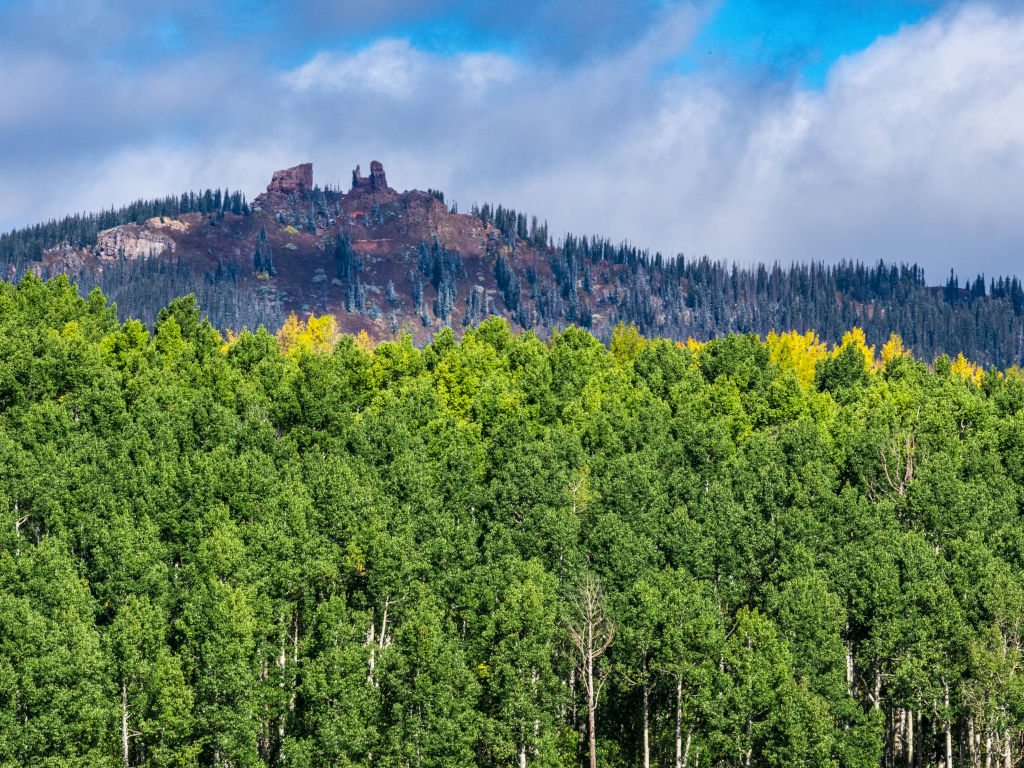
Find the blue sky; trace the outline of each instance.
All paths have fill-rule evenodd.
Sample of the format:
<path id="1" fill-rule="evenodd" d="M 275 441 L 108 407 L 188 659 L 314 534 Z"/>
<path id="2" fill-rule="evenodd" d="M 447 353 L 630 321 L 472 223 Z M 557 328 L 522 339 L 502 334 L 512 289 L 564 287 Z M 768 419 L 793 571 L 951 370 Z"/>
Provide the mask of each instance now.
<path id="1" fill-rule="evenodd" d="M 298 0 L 288 3 L 246 0 L 204 5 L 180 0 L 0 0 L 0 231 L 44 218 L 192 187 L 230 185 L 257 194 L 275 168 L 312 160 L 319 183 L 343 184 L 354 164 L 380 158 L 398 188 L 440 187 L 464 205 L 489 200 L 538 213 L 557 231 L 598 232 L 670 253 L 703 254 L 738 261 L 860 258 L 917 261 L 938 281 L 948 270 L 1009 271 L 1024 250 L 1024 184 L 1024 12 L 1019 3 L 970 0 L 714 0 L 625 2 L 400 0 Z"/>
<path id="2" fill-rule="evenodd" d="M 930 0 L 881 0 L 874 2 L 863 0 L 734 0 L 719 5 L 698 33 L 690 51 L 683 55 L 693 67 L 700 67 L 702 57 L 707 62 L 709 58 L 722 65 L 756 69 L 778 77 L 797 76 L 805 87 L 821 87 L 830 66 L 841 56 L 854 53 L 867 47 L 880 36 L 894 34 L 903 25 L 917 23 L 936 10 L 939 4 Z"/>

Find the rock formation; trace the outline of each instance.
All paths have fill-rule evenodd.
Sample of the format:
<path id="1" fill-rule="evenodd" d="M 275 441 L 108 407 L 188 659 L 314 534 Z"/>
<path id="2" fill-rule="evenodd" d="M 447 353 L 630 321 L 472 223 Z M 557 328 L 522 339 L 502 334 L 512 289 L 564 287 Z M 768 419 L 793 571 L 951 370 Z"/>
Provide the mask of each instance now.
<path id="1" fill-rule="evenodd" d="M 386 192 L 391 191 L 387 184 L 386 175 L 383 165 L 379 161 L 373 160 L 370 166 L 370 177 L 364 177 L 360 175 L 360 165 L 356 166 L 352 173 L 352 191 L 361 190 L 376 192 Z"/>
<path id="2" fill-rule="evenodd" d="M 175 244 L 171 238 L 148 228 L 134 224 L 126 224 L 99 232 L 97 236 L 97 244 L 94 250 L 95 255 L 101 259 L 114 260 L 123 256 L 127 259 L 135 259 L 159 255 L 167 251 L 174 252 Z"/>
<path id="3" fill-rule="evenodd" d="M 370 173 L 371 188 L 375 191 L 382 191 L 388 188 L 385 172 L 382 164 L 375 160 L 371 162 Z"/>
<path id="4" fill-rule="evenodd" d="M 160 216 L 148 219 L 145 223 L 146 227 L 153 229 L 168 229 L 175 232 L 187 232 L 190 226 L 188 222 L 172 218 Z"/>
<path id="5" fill-rule="evenodd" d="M 284 195 L 296 194 L 300 195 L 304 192 L 312 191 L 313 185 L 313 176 L 312 163 L 304 163 L 297 166 L 283 170 L 274 171 L 271 183 L 267 186 L 267 195 L 276 193 Z"/>

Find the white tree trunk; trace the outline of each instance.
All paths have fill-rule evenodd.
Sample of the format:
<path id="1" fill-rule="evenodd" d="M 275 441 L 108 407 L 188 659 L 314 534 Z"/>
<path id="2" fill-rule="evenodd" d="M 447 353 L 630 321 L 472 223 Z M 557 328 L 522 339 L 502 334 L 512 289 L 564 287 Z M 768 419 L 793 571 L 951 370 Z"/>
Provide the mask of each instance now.
<path id="1" fill-rule="evenodd" d="M 644 768 L 650 768 L 649 722 L 649 687 L 645 680 L 643 687 L 643 764 Z"/>
<path id="2" fill-rule="evenodd" d="M 682 681 L 681 676 L 677 679 L 676 696 L 675 729 L 676 760 L 675 762 L 676 768 L 684 768 L 683 748 L 682 743 Z"/>
<path id="3" fill-rule="evenodd" d="M 949 686 L 943 677 L 943 706 L 946 714 L 946 718 L 944 722 L 945 728 L 945 768 L 953 768 L 952 731 L 952 724 L 949 712 L 950 701 L 949 700 Z"/>
<path id="4" fill-rule="evenodd" d="M 913 768 L 913 710 L 906 710 L 906 768 Z"/>
<path id="5" fill-rule="evenodd" d="M 122 679 L 122 689 L 121 693 L 122 703 L 121 729 L 122 741 L 122 756 L 124 768 L 130 768 L 129 755 L 129 742 L 128 723 L 129 719 L 127 701 L 126 682 Z"/>
<path id="6" fill-rule="evenodd" d="M 596 734 L 595 730 L 596 724 L 596 709 L 594 695 L 593 658 L 592 654 L 588 652 L 586 667 L 587 690 L 588 700 L 588 734 L 590 758 L 590 768 L 596 768 Z"/>

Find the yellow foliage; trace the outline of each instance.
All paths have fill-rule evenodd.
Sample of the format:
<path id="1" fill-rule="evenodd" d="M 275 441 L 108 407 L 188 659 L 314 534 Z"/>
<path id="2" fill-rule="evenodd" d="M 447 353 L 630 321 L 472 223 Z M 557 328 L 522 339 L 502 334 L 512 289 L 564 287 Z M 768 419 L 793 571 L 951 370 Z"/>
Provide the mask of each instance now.
<path id="1" fill-rule="evenodd" d="M 284 354 L 291 356 L 304 349 L 308 351 L 319 352 L 329 351 L 333 348 L 338 336 L 336 319 L 331 315 L 323 315 L 319 318 L 311 314 L 309 318 L 305 323 L 297 318 L 293 311 L 277 334 L 278 341 Z"/>
<path id="2" fill-rule="evenodd" d="M 892 333 L 889 340 L 883 346 L 881 350 L 881 365 L 883 366 L 887 364 L 892 360 L 903 357 L 907 358 L 911 357 L 911 350 L 905 349 L 902 338 L 897 333 Z"/>
<path id="3" fill-rule="evenodd" d="M 832 356 L 836 355 L 849 344 L 854 344 L 862 353 L 865 358 L 865 370 L 873 370 L 876 368 L 875 355 L 875 345 L 868 346 L 866 342 L 866 338 L 862 329 L 858 327 L 854 327 L 851 331 L 847 332 L 842 338 L 841 343 L 834 348 Z"/>
<path id="4" fill-rule="evenodd" d="M 292 225 L 288 225 L 282 228 L 281 232 L 289 236 L 299 234 L 298 230 Z"/>
<path id="5" fill-rule="evenodd" d="M 226 329 L 224 338 L 220 348 L 222 352 L 226 352 L 235 341 L 239 338 L 239 334 L 230 329 Z"/>
<path id="6" fill-rule="evenodd" d="M 300 334 L 304 331 L 304 324 L 298 318 L 292 311 L 276 335 L 282 350 L 286 354 L 298 346 Z"/>
<path id="7" fill-rule="evenodd" d="M 698 352 L 702 348 L 706 345 L 706 342 L 699 342 L 688 336 L 686 342 L 676 342 L 680 348 L 686 349 L 694 353 Z"/>
<path id="8" fill-rule="evenodd" d="M 816 362 L 827 355 L 827 347 L 813 330 L 803 334 L 794 331 L 777 334 L 773 330 L 768 334 L 766 342 L 769 348 L 771 361 L 784 370 L 792 370 L 804 384 L 809 385 L 814 379 Z"/>
<path id="9" fill-rule="evenodd" d="M 951 372 L 955 375 L 959 376 L 966 381 L 968 380 L 973 381 L 976 385 L 980 385 L 983 372 L 979 366 L 967 360 L 961 351 L 956 359 L 952 361 Z"/>
<path id="10" fill-rule="evenodd" d="M 373 340 L 370 338 L 365 329 L 361 329 L 354 337 L 354 341 L 359 348 L 367 352 L 372 352 L 375 345 Z"/>
<path id="11" fill-rule="evenodd" d="M 307 333 L 309 337 L 309 342 L 315 351 L 328 351 L 333 348 L 338 335 L 336 319 L 331 315 L 327 314 L 317 318 L 312 314 L 307 322 Z"/>
<path id="12" fill-rule="evenodd" d="M 613 329 L 610 345 L 610 351 L 619 365 L 634 361 L 640 350 L 646 345 L 647 341 L 639 332 L 635 324 L 630 323 L 628 326 L 622 321 Z"/>

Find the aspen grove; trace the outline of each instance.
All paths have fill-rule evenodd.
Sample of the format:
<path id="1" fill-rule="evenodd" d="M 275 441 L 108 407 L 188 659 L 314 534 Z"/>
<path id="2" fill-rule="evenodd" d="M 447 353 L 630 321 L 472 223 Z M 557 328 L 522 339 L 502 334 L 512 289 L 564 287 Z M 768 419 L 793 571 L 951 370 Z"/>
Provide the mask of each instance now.
<path id="1" fill-rule="evenodd" d="M 897 336 L 876 351 L 856 328 L 832 348 L 812 334 L 729 335 L 704 343 L 649 339 L 620 324 L 607 348 L 585 330 L 567 327 L 543 339 L 491 318 L 457 336 L 446 328 L 420 349 L 405 335 L 380 344 L 336 333 L 331 318 L 290 318 L 278 336 L 261 329 L 223 336 L 205 321 L 192 296 L 172 301 L 151 326 L 118 317 L 98 288 L 84 299 L 66 278 L 31 278 L 0 286 L 0 766 L 109 766 L 626 767 L 1011 768 L 1024 759 L 1024 374 L 981 369 L 962 357 L 918 361 Z"/>

